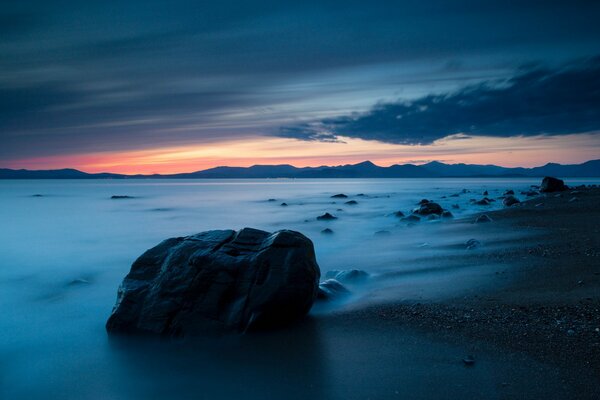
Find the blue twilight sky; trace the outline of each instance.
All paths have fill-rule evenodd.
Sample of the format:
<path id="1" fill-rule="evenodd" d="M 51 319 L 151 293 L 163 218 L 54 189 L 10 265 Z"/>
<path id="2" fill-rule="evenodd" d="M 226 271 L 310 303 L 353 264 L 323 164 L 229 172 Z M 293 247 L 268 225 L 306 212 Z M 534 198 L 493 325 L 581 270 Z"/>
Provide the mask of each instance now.
<path id="1" fill-rule="evenodd" d="M 112 167 L 106 160 L 138 152 L 153 152 L 138 169 L 146 171 L 163 149 L 196 149 L 201 160 L 185 159 L 185 167 L 284 160 L 286 155 L 297 164 L 370 158 L 384 163 L 421 158 L 441 158 L 431 150 L 455 137 L 472 145 L 448 148 L 443 157 L 454 161 L 471 160 L 468 155 L 492 139 L 504 139 L 503 149 L 517 153 L 534 139 L 552 141 L 553 150 L 534 161 L 554 161 L 558 147 L 565 149 L 565 161 L 581 162 L 600 146 L 600 1 L 300 1 L 103 1 L 4 1 L 0 7 L 0 166 L 25 167 L 89 166 L 81 160 L 101 157 L 106 168 Z M 248 143 L 246 158 L 234 157 L 230 143 Z M 160 162 L 169 171 L 182 157 L 163 155 Z M 136 170 L 136 158 L 130 158 L 116 169 Z M 310 160 L 303 152 L 312 154 L 321 142 L 322 158 Z M 274 147 L 277 157 L 261 150 Z"/>

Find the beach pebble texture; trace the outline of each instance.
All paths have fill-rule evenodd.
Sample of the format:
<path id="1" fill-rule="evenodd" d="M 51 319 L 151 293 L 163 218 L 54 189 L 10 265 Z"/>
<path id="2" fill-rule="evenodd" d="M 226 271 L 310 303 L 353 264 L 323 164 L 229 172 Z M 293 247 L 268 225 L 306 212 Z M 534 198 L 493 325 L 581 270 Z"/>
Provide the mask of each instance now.
<path id="1" fill-rule="evenodd" d="M 167 239 L 143 254 L 136 260 L 119 288 L 117 301 L 105 327 L 109 333 L 145 333 L 166 336 L 182 336 L 245 331 L 252 328 L 261 329 L 284 325 L 305 316 L 313 304 L 319 288 L 320 270 L 315 258 L 313 242 L 299 232 L 285 230 L 272 233 L 250 228 L 245 228 L 239 231 L 227 230 L 207 231 L 190 236 Z"/>

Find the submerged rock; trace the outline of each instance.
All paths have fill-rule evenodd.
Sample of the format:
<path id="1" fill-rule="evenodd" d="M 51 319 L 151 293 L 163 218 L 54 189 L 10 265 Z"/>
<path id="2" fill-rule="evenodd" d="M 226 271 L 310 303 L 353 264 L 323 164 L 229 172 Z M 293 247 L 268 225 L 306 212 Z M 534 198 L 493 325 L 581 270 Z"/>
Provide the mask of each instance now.
<path id="1" fill-rule="evenodd" d="M 488 196 L 489 194 L 487 190 L 486 189 L 483 193 L 482 192 L 483 196 Z"/>
<path id="2" fill-rule="evenodd" d="M 381 231 L 377 231 L 373 234 L 376 236 L 387 236 L 391 235 L 391 232 L 387 230 L 379 230 Z"/>
<path id="3" fill-rule="evenodd" d="M 135 198 L 133 196 L 123 195 L 113 195 L 112 194 L 111 199 L 131 199 Z"/>
<path id="4" fill-rule="evenodd" d="M 481 246 L 481 242 L 476 239 L 469 239 L 465 244 L 467 249 L 471 250 L 477 248 Z"/>
<path id="5" fill-rule="evenodd" d="M 261 328 L 281 325 L 301 318 L 309 311 L 317 295 L 320 272 L 315 256 L 312 242 L 301 233 L 285 230 L 272 233 L 244 227 L 241 231 L 225 230 L 209 231 L 190 236 L 167 239 L 143 254 L 136 260 L 119 288 L 117 302 L 105 326 L 110 333 L 144 333 L 168 336 L 179 336 L 227 332 L 242 332 L 250 328 Z"/>
<path id="6" fill-rule="evenodd" d="M 405 214 L 401 211 L 395 211 L 393 215 L 399 218 L 405 217 Z"/>
<path id="7" fill-rule="evenodd" d="M 455 216 L 449 211 L 444 211 L 441 216 L 443 218 L 452 218 Z"/>
<path id="8" fill-rule="evenodd" d="M 421 200 L 416 204 L 421 205 L 428 204 L 430 201 L 427 199 L 423 199 Z"/>
<path id="9" fill-rule="evenodd" d="M 551 177 L 544 177 L 541 186 L 540 191 L 545 193 L 552 192 L 563 191 L 567 190 L 567 186 L 565 185 L 563 180 L 557 178 Z"/>
<path id="10" fill-rule="evenodd" d="M 489 200 L 486 198 L 484 198 L 480 200 L 474 202 L 474 204 L 478 205 L 489 206 L 490 204 Z"/>
<path id="11" fill-rule="evenodd" d="M 344 282 L 353 283 L 361 282 L 369 278 L 370 275 L 366 272 L 362 270 L 354 269 L 348 270 L 341 270 L 343 271 L 336 270 L 328 271 L 326 274 L 326 278 L 330 279 L 334 279 L 340 282 Z"/>
<path id="12" fill-rule="evenodd" d="M 329 228 L 326 228 L 321 231 L 322 234 L 327 234 L 329 235 L 334 233 L 334 231 L 333 230 Z"/>
<path id="13" fill-rule="evenodd" d="M 340 193 L 341 194 L 332 195 L 331 198 L 348 198 L 348 196 L 344 194 Z"/>
<path id="14" fill-rule="evenodd" d="M 283 202 L 279 205 L 284 207 L 288 206 L 288 204 L 284 202 Z"/>
<path id="15" fill-rule="evenodd" d="M 504 196 L 508 196 L 513 195 L 516 193 L 512 190 L 507 190 L 504 192 Z"/>
<path id="16" fill-rule="evenodd" d="M 277 200 L 274 198 L 270 198 L 266 201 L 270 202 L 274 202 Z"/>
<path id="17" fill-rule="evenodd" d="M 509 195 L 503 199 L 503 205 L 509 207 L 516 204 L 520 203 L 520 199 L 519 201 L 515 196 Z"/>
<path id="18" fill-rule="evenodd" d="M 317 217 L 316 219 L 319 220 L 333 220 L 338 218 L 329 213 L 326 213 L 322 215 Z"/>
<path id="19" fill-rule="evenodd" d="M 347 296 L 352 293 L 341 283 L 334 279 L 329 279 L 319 284 L 317 298 L 320 300 L 325 300 L 329 301 L 339 299 Z"/>
<path id="20" fill-rule="evenodd" d="M 415 215 L 410 215 L 408 216 L 400 219 L 403 221 L 408 222 L 420 222 L 421 218 Z"/>
<path id="21" fill-rule="evenodd" d="M 346 202 L 343 204 L 352 205 L 357 205 L 358 203 L 358 202 L 354 200 L 351 200 Z"/>
<path id="22" fill-rule="evenodd" d="M 492 222 L 492 220 L 488 215 L 484 214 L 482 214 L 477 217 L 475 221 L 477 223 L 481 223 Z"/>
<path id="23" fill-rule="evenodd" d="M 438 204 L 434 202 L 429 202 L 422 204 L 419 208 L 414 211 L 417 214 L 425 216 L 427 215 L 434 214 L 441 215 L 443 211 L 443 208 Z"/>

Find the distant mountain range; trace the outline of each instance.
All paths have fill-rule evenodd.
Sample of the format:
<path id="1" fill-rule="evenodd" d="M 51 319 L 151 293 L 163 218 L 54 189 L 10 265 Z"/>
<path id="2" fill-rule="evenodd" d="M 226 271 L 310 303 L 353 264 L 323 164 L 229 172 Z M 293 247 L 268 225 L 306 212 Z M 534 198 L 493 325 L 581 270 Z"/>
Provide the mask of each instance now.
<path id="1" fill-rule="evenodd" d="M 406 164 L 383 167 L 378 166 L 369 161 L 351 165 L 310 167 L 297 168 L 291 165 L 256 165 L 249 167 L 218 167 L 195 172 L 164 175 L 128 175 L 108 173 L 87 173 L 73 169 L 45 170 L 26 170 L 0 169 L 0 179 L 142 179 L 146 178 L 165 179 L 247 179 L 270 178 L 413 178 L 446 177 L 541 177 L 546 176 L 569 177 L 600 177 L 600 160 L 592 160 L 581 164 L 573 165 L 565 165 L 550 163 L 543 166 L 532 168 L 508 168 L 492 165 L 458 164 L 446 164 L 439 162 L 432 162 L 421 165 Z"/>

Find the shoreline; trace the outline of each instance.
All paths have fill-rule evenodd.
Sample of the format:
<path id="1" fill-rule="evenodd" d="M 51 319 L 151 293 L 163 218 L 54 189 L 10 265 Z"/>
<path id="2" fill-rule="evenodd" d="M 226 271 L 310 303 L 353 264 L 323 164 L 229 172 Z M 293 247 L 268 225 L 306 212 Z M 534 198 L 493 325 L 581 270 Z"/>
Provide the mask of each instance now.
<path id="1" fill-rule="evenodd" d="M 523 353 L 542 363 L 553 365 L 567 374 L 563 383 L 575 392 L 574 398 L 593 398 L 600 395 L 600 250 L 599 220 L 600 188 L 577 188 L 556 194 L 552 193 L 525 201 L 518 206 L 489 212 L 481 212 L 450 222 L 461 230 L 472 229 L 485 230 L 489 224 L 471 224 L 478 215 L 486 214 L 491 217 L 495 228 L 518 230 L 529 234 L 521 238 L 505 241 L 499 249 L 487 245 L 451 260 L 442 256 L 436 262 L 444 264 L 462 262 L 483 266 L 495 264 L 506 266 L 505 270 L 495 272 L 499 284 L 464 296 L 420 301 L 401 301 L 336 312 L 330 317 L 360 323 L 380 323 L 398 325 L 440 339 L 455 343 L 475 342 L 493 346 L 514 353 Z"/>

